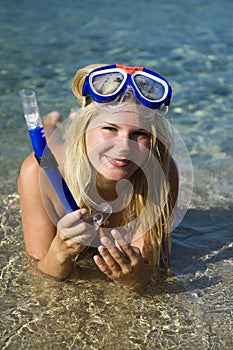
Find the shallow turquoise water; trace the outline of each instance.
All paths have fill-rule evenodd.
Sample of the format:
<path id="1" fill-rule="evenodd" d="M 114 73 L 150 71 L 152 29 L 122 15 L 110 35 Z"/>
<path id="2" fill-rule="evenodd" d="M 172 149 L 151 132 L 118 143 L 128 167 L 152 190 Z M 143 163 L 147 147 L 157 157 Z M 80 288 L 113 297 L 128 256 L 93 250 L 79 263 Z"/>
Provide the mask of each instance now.
<path id="1" fill-rule="evenodd" d="M 125 7 L 123 1 L 115 2 L 104 0 L 101 4 L 90 0 L 84 3 L 71 1 L 59 2 L 53 1 L 37 3 L 23 0 L 19 4 L 15 1 L 7 2 L 1 12 L 1 75 L 0 90 L 1 116 L 0 121 L 2 165 L 0 175 L 12 175 L 12 160 L 16 169 L 30 149 L 18 95 L 19 88 L 26 87 L 36 90 L 42 115 L 53 109 L 59 109 L 66 117 L 76 102 L 71 91 L 71 81 L 76 70 L 86 64 L 97 62 L 113 63 L 118 62 L 130 65 L 143 65 L 159 72 L 167 77 L 173 87 L 173 103 L 170 115 L 174 124 L 183 136 L 193 161 L 196 176 L 195 189 L 194 203 L 202 206 L 204 201 L 215 206 L 230 201 L 229 190 L 232 185 L 232 151 L 231 144 L 233 124 L 231 116 L 232 104 L 232 32 L 231 17 L 232 5 L 231 1 L 202 2 L 198 1 L 171 3 L 167 1 L 139 1 L 136 7 L 133 1 L 129 1 Z M 198 198 L 201 192 L 203 197 Z"/>
<path id="2" fill-rule="evenodd" d="M 82 2 L 67 0 L 61 2 L 53 1 L 11 0 L 3 3 L 0 14 L 1 47 L 0 66 L 0 103 L 1 107 L 0 130 L 1 252 L 1 323 L 1 348 L 10 349 L 80 349 L 232 349 L 232 184 L 233 159 L 232 144 L 233 123 L 232 114 L 233 100 L 232 90 L 233 52 L 232 1 L 163 1 L 143 0 L 135 1 L 89 0 Z M 59 109 L 65 117 L 76 103 L 71 91 L 72 76 L 79 67 L 96 62 L 113 63 L 117 62 L 129 65 L 143 65 L 157 71 L 166 77 L 173 87 L 173 98 L 170 116 L 176 128 L 183 138 L 193 163 L 194 179 L 194 189 L 189 211 L 174 234 L 173 245 L 173 269 L 176 276 L 152 288 L 140 297 L 126 294 L 112 284 L 106 284 L 96 272 L 91 280 L 71 278 L 69 283 L 59 283 L 38 275 L 29 267 L 23 251 L 22 230 L 18 206 L 7 208 L 7 195 L 16 192 L 16 180 L 21 162 L 31 149 L 18 95 L 18 90 L 25 87 L 36 90 L 42 115 L 54 109 Z"/>

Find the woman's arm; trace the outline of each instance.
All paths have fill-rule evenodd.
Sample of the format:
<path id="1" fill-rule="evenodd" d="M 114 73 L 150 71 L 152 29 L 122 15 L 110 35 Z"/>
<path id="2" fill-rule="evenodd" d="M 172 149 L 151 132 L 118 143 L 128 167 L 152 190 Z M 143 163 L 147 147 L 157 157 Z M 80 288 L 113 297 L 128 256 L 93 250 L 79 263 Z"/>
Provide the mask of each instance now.
<path id="1" fill-rule="evenodd" d="M 81 210 L 70 214 L 68 222 L 66 214 L 58 224 L 58 230 L 50 219 L 44 207 L 40 190 L 39 181 L 39 167 L 33 155 L 31 155 L 23 162 L 18 181 L 18 189 L 20 197 L 20 201 L 25 245 L 27 253 L 36 260 L 38 269 L 45 273 L 58 278 L 65 278 L 70 274 L 72 267 L 72 257 L 82 251 L 86 247 L 78 242 L 74 238 L 84 233 L 89 237 L 92 233 L 84 224 L 76 226 L 72 225 L 84 215 L 85 211 Z"/>
<path id="2" fill-rule="evenodd" d="M 56 234 L 56 228 L 50 219 L 44 207 L 40 190 L 39 181 L 39 166 L 33 154 L 31 154 L 22 164 L 18 181 L 18 190 L 20 197 L 20 202 L 24 237 L 25 245 L 27 253 L 35 259 L 40 260 L 44 257 Z"/>

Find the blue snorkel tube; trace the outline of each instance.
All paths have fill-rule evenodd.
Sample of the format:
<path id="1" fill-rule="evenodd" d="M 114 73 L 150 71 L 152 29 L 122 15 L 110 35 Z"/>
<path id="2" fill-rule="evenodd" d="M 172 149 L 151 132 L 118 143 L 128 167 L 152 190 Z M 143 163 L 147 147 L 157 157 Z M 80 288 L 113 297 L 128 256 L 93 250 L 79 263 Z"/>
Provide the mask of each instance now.
<path id="1" fill-rule="evenodd" d="M 41 118 L 35 92 L 33 90 L 23 89 L 19 92 L 21 98 L 24 115 L 35 156 L 40 166 L 44 170 L 54 189 L 66 212 L 67 213 L 80 209 L 74 199 L 66 183 L 59 170 L 57 161 L 47 145 Z M 112 209 L 110 205 L 103 202 L 91 216 L 84 221 L 86 221 L 93 224 L 97 228 L 112 214 Z"/>
<path id="2" fill-rule="evenodd" d="M 40 166 L 45 172 L 57 194 L 67 214 L 68 213 L 80 209 L 77 205 L 69 189 L 58 168 L 57 162 L 51 151 L 47 145 L 41 118 L 40 117 L 39 109 L 36 97 L 35 92 L 31 90 L 24 89 L 19 91 L 21 96 L 24 115 L 28 129 L 29 134 L 35 156 Z"/>

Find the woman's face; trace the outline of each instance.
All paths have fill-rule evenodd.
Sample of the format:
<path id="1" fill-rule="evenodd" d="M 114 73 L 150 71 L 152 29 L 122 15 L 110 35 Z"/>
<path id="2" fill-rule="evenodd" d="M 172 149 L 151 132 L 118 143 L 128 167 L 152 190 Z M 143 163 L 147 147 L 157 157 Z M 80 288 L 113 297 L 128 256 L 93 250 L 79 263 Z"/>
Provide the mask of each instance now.
<path id="1" fill-rule="evenodd" d="M 86 148 L 88 157 L 91 163 L 98 173 L 102 175 L 106 180 L 117 181 L 124 179 L 129 179 L 134 172 L 148 159 L 151 135 L 149 131 L 149 122 L 144 119 L 136 112 L 130 109 L 125 111 L 116 111 L 99 115 L 91 121 L 86 131 Z"/>

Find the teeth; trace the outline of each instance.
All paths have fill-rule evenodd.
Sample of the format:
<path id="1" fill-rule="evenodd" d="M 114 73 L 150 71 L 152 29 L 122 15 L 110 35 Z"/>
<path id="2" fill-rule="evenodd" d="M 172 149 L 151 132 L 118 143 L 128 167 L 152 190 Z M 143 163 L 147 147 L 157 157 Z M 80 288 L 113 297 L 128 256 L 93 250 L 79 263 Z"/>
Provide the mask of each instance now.
<path id="1" fill-rule="evenodd" d="M 114 160 L 117 164 L 121 164 L 125 163 L 125 161 L 115 160 Z"/>
<path id="2" fill-rule="evenodd" d="M 110 160 L 115 163 L 120 165 L 124 165 L 129 162 L 128 161 L 127 159 L 122 159 L 122 160 L 110 157 L 106 157 L 110 159 L 108 160 Z"/>

